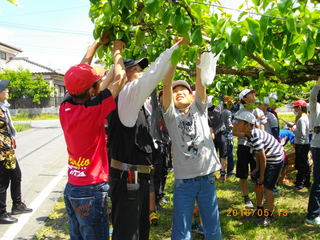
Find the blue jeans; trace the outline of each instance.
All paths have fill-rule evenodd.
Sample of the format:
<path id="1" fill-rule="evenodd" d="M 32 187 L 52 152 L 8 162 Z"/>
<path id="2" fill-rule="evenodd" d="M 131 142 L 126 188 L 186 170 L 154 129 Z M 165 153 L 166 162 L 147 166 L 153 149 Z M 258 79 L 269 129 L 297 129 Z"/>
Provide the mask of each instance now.
<path id="1" fill-rule="evenodd" d="M 203 222 L 205 237 L 206 240 L 221 240 L 221 234 L 219 214 L 213 173 L 205 176 L 188 179 L 175 179 L 174 186 L 174 208 L 173 221 L 172 240 L 191 240 L 191 231 L 192 217 L 195 201 L 198 203 L 201 218 Z"/>
<path id="2" fill-rule="evenodd" d="M 232 173 L 234 169 L 234 145 L 233 136 L 231 132 L 227 134 L 227 175 L 233 174 Z"/>
<path id="3" fill-rule="evenodd" d="M 64 197 L 69 223 L 69 228 L 70 236 L 71 240 L 105 240 L 109 239 L 109 226 L 108 222 L 107 199 L 109 187 L 108 183 L 100 183 L 91 185 L 81 186 L 77 186 L 67 183 L 64 192 Z"/>
<path id="4" fill-rule="evenodd" d="M 313 168 L 313 175 L 314 177 L 313 182 L 310 193 L 308 205 L 308 213 L 307 218 L 309 219 L 313 219 L 319 216 L 320 216 L 320 148 L 312 148 Z"/>

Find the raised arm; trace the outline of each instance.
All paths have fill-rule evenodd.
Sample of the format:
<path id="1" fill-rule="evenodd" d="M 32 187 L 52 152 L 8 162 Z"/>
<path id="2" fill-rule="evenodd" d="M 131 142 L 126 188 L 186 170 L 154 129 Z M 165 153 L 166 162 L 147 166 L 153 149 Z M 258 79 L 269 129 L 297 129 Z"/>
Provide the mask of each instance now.
<path id="1" fill-rule="evenodd" d="M 186 42 L 182 39 L 168 49 L 162 53 L 150 66 L 147 71 L 142 74 L 138 79 L 127 83 L 119 94 L 118 107 L 119 117 L 123 125 L 130 127 L 134 126 L 138 116 L 139 111 L 147 98 L 152 92 L 160 81 L 164 80 L 164 78 L 168 75 L 170 71 L 174 71 L 170 60 L 172 55 L 173 51 L 179 47 L 177 46 Z"/>
<path id="2" fill-rule="evenodd" d="M 173 101 L 173 96 L 172 85 L 174 74 L 175 74 L 176 66 L 171 66 L 171 67 L 165 76 L 164 80 L 163 81 L 164 85 L 163 90 L 163 109 L 165 113 Z M 188 44 L 188 42 L 182 38 L 178 40 L 177 44 Z"/>
<path id="3" fill-rule="evenodd" d="M 127 77 L 125 72 L 125 68 L 122 57 L 121 52 L 124 49 L 125 45 L 122 41 L 118 40 L 115 40 L 113 47 L 112 54 L 114 62 L 114 66 L 109 71 L 106 77 L 105 86 L 109 89 L 112 94 L 113 98 L 117 97 L 124 85 L 127 81 Z M 107 80 L 111 80 L 110 81 L 109 85 Z M 113 74 L 113 80 L 112 78 L 111 74 L 112 76 Z"/>
<path id="4" fill-rule="evenodd" d="M 169 70 L 164 79 L 163 84 L 164 82 L 163 93 L 163 109 L 165 113 L 169 107 L 172 103 L 173 101 L 173 97 L 172 84 L 174 73 L 175 75 L 176 66 L 172 66 Z"/>
<path id="5" fill-rule="evenodd" d="M 110 41 L 108 37 L 108 33 L 104 33 L 100 41 L 94 41 L 94 42 L 89 48 L 86 53 L 81 62 L 81 64 L 86 64 L 91 65 L 92 60 L 94 55 L 96 51 L 100 46 L 104 45 Z"/>
<path id="6" fill-rule="evenodd" d="M 197 95 L 204 104 L 207 100 L 206 99 L 206 88 L 207 87 L 203 86 L 201 79 L 201 68 L 197 66 L 201 65 L 200 64 L 200 59 L 198 59 L 196 65 L 197 65 L 196 70 L 196 85 L 195 83 L 196 91 L 196 97 Z"/>

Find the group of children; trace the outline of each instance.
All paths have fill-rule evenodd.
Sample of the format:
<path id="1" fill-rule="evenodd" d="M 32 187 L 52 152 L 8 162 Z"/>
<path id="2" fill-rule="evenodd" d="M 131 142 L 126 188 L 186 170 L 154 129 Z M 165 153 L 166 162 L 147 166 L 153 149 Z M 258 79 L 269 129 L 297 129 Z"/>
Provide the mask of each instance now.
<path id="1" fill-rule="evenodd" d="M 99 46 L 110 42 L 107 35 L 99 42 L 95 42 L 88 51 L 81 64 L 71 67 L 65 75 L 65 82 L 68 93 L 60 108 L 60 119 L 67 145 L 69 156 L 68 182 L 65 189 L 65 199 L 69 222 L 71 239 L 108 239 L 108 212 L 107 195 L 111 195 L 112 209 L 113 239 L 149 239 L 150 178 L 155 160 L 155 153 L 160 145 L 164 150 L 164 154 L 169 154 L 167 145 L 169 137 L 172 145 L 172 153 L 174 177 L 174 187 L 172 240 L 191 239 L 192 216 L 196 201 L 199 207 L 205 239 L 222 239 L 214 173 L 221 169 L 221 180 L 225 182 L 226 176 L 232 174 L 234 160 L 226 163 L 226 159 L 232 157 L 231 144 L 225 149 L 220 143 L 226 141 L 231 143 L 233 136 L 238 136 L 238 145 L 236 175 L 240 180 L 240 184 L 246 207 L 252 208 L 253 204 L 248 196 L 249 192 L 247 179 L 250 174 L 256 182 L 256 207 L 263 210 L 263 198 L 267 201 L 267 214 L 263 215 L 261 223 L 266 226 L 272 222 L 272 214 L 274 207 L 274 189 L 284 162 L 284 152 L 279 140 L 279 126 L 270 121 L 276 115 L 270 111 L 255 108 L 255 90 L 245 89 L 239 95 L 241 106 L 232 119 L 231 108 L 231 98 L 226 98 L 220 112 L 224 122 L 217 131 L 209 129 L 218 122 L 208 116 L 208 104 L 205 85 L 201 72 L 213 66 L 204 66 L 197 62 L 195 92 L 185 80 L 173 81 L 176 68 L 170 61 L 173 51 L 186 42 L 181 39 L 157 58 L 145 72 L 141 71 L 149 65 L 146 59 L 135 60 L 122 58 L 123 42 L 115 40 L 112 53 L 114 66 L 101 77 L 90 64 L 94 53 Z M 155 108 L 148 106 L 147 100 L 160 81 L 164 82 L 161 96 L 161 114 L 155 114 Z M 308 143 L 302 138 L 306 124 L 303 105 L 296 105 L 295 110 L 298 115 L 295 133 L 297 137 L 301 129 L 301 145 Z M 168 134 L 164 142 L 158 141 L 154 129 L 165 124 Z M 298 185 L 308 185 L 307 171 L 302 163 Z M 105 119 L 108 118 L 108 153 L 106 146 Z M 298 147 L 301 152 L 305 150 L 305 146 Z M 220 160 L 217 155 L 216 148 L 220 153 Z"/>

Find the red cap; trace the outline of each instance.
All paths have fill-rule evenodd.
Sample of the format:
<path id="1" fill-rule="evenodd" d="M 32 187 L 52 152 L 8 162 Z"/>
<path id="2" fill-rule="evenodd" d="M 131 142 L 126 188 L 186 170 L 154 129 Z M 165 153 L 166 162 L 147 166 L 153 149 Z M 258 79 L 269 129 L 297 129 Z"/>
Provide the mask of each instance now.
<path id="1" fill-rule="evenodd" d="M 79 65 L 72 66 L 65 74 L 64 78 L 65 84 L 67 91 L 71 94 L 79 94 L 91 88 L 94 83 L 101 78 L 94 69 L 94 68 L 89 65 L 85 64 L 77 64 Z"/>
<path id="2" fill-rule="evenodd" d="M 226 96 L 225 98 L 224 96 L 224 102 L 231 103 L 232 103 L 232 98 L 230 96 Z"/>
<path id="3" fill-rule="evenodd" d="M 307 102 L 303 100 L 296 100 L 298 101 L 294 102 L 293 107 L 306 106 L 308 106 Z"/>

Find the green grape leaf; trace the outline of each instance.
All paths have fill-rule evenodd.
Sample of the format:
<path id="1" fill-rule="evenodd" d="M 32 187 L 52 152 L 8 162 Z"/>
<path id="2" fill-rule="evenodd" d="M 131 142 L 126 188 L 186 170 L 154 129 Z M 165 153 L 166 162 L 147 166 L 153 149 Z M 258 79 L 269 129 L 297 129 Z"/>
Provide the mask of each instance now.
<path id="1" fill-rule="evenodd" d="M 158 0 L 146 0 L 145 2 L 145 6 L 146 12 L 147 12 L 151 15 L 155 15 L 159 12 L 160 8 L 160 1 Z"/>
<path id="2" fill-rule="evenodd" d="M 286 21 L 286 25 L 289 32 L 294 33 L 298 32 L 297 31 L 296 24 L 296 20 L 294 16 L 293 15 L 289 15 L 291 16 L 287 17 Z"/>
<path id="3" fill-rule="evenodd" d="M 175 50 L 174 51 L 172 54 L 171 58 L 171 62 L 173 66 L 176 66 L 180 61 L 182 57 L 182 48 L 178 47 L 180 48 L 178 48 Z"/>
<path id="4" fill-rule="evenodd" d="M 239 43 L 241 40 L 241 34 L 239 28 L 233 28 L 231 34 L 231 40 L 233 44 L 239 44 Z"/>
<path id="5" fill-rule="evenodd" d="M 203 41 L 202 37 L 201 28 L 200 26 L 196 26 L 192 33 L 191 38 L 192 43 L 196 45 L 201 45 Z"/>
<path id="6" fill-rule="evenodd" d="M 289 11 L 289 7 L 292 3 L 292 0 L 280 0 L 280 2 L 278 4 L 278 8 L 280 12 L 284 15 L 285 14 Z"/>

